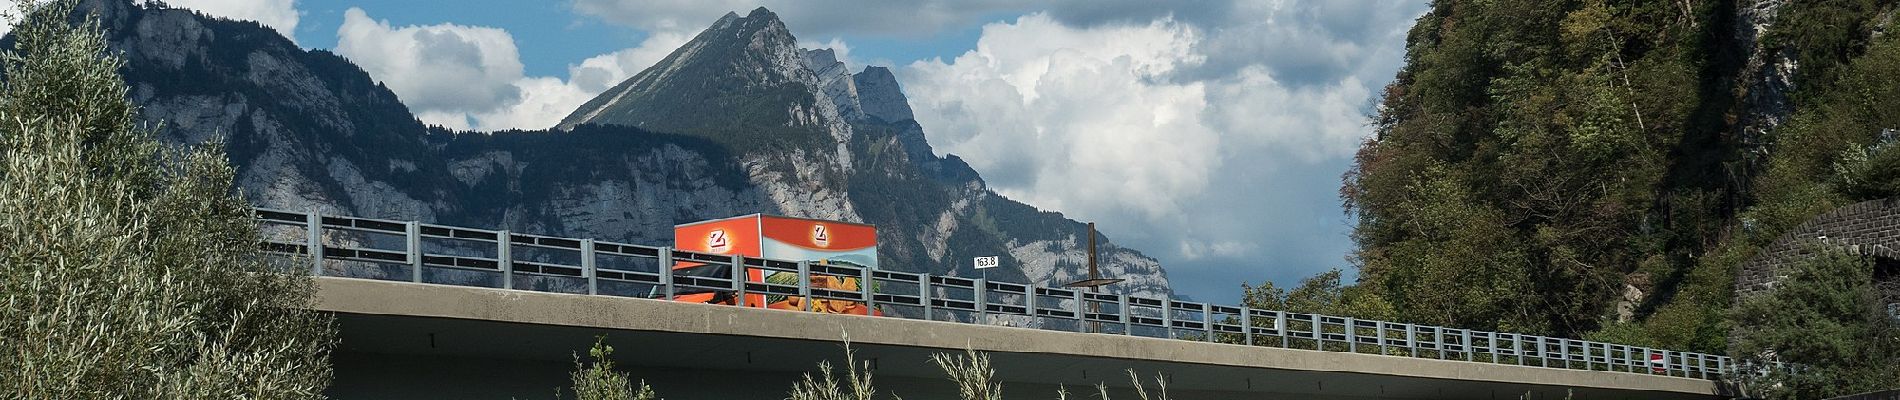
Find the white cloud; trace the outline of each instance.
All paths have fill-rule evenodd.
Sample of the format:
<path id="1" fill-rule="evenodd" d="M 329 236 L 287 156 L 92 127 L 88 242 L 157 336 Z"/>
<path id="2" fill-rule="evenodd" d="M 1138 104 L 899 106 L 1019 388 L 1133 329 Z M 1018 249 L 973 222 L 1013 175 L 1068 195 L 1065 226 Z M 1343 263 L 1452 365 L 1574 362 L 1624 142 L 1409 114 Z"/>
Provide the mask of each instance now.
<path id="1" fill-rule="evenodd" d="M 487 112 L 517 101 L 521 95 L 513 81 L 521 78 L 523 69 L 512 37 L 502 29 L 448 24 L 424 26 L 391 27 L 387 22 L 372 19 L 362 9 L 350 8 L 346 12 L 338 33 L 337 53 L 348 58 L 385 84 L 419 114 L 427 112 Z"/>
<path id="2" fill-rule="evenodd" d="M 1120 20 L 1105 14 L 1043 12 L 983 26 L 976 47 L 949 60 L 933 59 L 913 63 L 898 72 L 918 117 L 938 151 L 957 154 L 983 174 L 992 189 L 1041 208 L 1059 210 L 1078 219 L 1098 221 L 1120 243 L 1148 251 L 1165 261 L 1181 292 L 1231 299 L 1235 278 L 1289 280 L 1342 265 L 1350 244 L 1336 195 L 1338 179 L 1360 142 L 1371 132 L 1365 115 L 1402 60 L 1405 22 L 1424 10 L 1413 3 L 1358 4 L 1364 9 L 1331 6 L 1331 2 L 1250 3 L 1187 20 L 1168 17 Z M 1089 18 L 1097 23 L 1080 25 L 1069 20 Z"/>
<path id="3" fill-rule="evenodd" d="M 451 24 L 393 27 L 384 21 L 375 20 L 359 8 L 346 10 L 343 25 L 339 27 L 337 53 L 348 58 L 391 89 L 424 122 L 462 130 L 544 129 L 555 125 L 565 115 L 608 88 L 654 64 L 690 38 L 683 33 L 652 33 L 639 46 L 593 57 L 568 67 L 569 78 L 526 76 L 512 35 L 502 29 Z"/>
<path id="4" fill-rule="evenodd" d="M 1207 86 L 1199 82 L 1169 82 L 1168 73 L 1200 62 L 1203 58 L 1190 50 L 1200 37 L 1193 29 L 1165 20 L 1146 25 L 1085 29 L 1069 28 L 1039 13 L 1010 22 L 986 25 L 976 48 L 949 62 L 935 60 L 913 63 L 905 72 L 906 85 L 920 123 L 930 129 L 933 141 L 944 151 L 961 155 L 989 178 L 999 192 L 1041 206 L 1093 216 L 1132 212 L 1155 220 L 1179 214 L 1184 196 L 1207 189 L 1211 171 L 1220 164 L 1220 134 L 1199 116 L 1208 108 Z"/>
<path id="5" fill-rule="evenodd" d="M 651 34 L 638 46 L 592 57 L 579 64 L 569 66 L 570 80 L 584 91 L 600 93 L 662 60 L 673 51 L 691 39 L 689 34 L 677 32 L 657 32 Z"/>
<path id="6" fill-rule="evenodd" d="M 842 38 L 834 37 L 827 41 L 821 42 L 800 39 L 796 46 L 809 50 L 828 49 L 832 50 L 835 58 L 846 65 L 847 69 L 852 71 L 861 70 L 863 66 L 868 65 L 863 62 L 852 57 L 852 49 Z"/>
<path id="7" fill-rule="evenodd" d="M 208 15 L 240 20 L 252 20 L 277 31 L 285 37 L 295 41 L 295 31 L 298 25 L 301 13 L 296 9 L 296 0 L 167 0 L 166 3 L 174 7 L 193 9 Z"/>

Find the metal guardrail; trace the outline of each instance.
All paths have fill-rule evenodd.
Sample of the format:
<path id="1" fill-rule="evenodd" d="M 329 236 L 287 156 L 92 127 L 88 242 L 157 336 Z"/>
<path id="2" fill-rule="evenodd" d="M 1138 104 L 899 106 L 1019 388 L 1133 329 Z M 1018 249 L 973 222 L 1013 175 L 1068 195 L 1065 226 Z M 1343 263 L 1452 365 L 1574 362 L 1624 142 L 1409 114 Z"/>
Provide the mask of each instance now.
<path id="1" fill-rule="evenodd" d="M 670 248 L 437 225 L 416 222 L 347 217 L 258 208 L 257 219 L 265 230 L 265 251 L 309 257 L 312 274 L 469 285 L 483 283 L 443 278 L 498 275 L 502 289 L 541 290 L 662 299 L 695 293 L 712 293 L 730 303 L 745 306 L 748 295 L 797 296 L 808 309 L 815 299 L 860 302 L 889 316 L 977 323 L 1017 324 L 1037 328 L 1329 351 L 1380 354 L 1504 364 L 1716 379 L 1738 367 L 1731 357 L 1571 339 L 1390 322 L 1114 294 L 957 277 L 684 251 Z M 798 274 L 797 285 L 736 279 L 754 270 Z M 858 278 L 857 290 L 812 287 L 812 277 Z M 678 262 L 703 263 L 711 273 L 682 273 L 671 267 Z M 366 270 L 333 269 L 338 262 L 372 266 Z"/>

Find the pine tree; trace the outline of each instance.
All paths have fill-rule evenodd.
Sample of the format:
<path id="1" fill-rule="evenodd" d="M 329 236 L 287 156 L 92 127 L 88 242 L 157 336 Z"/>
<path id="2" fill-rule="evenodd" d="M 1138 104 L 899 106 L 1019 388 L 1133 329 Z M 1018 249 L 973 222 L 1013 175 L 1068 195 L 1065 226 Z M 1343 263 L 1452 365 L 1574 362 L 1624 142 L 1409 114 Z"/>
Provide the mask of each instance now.
<path id="1" fill-rule="evenodd" d="M 82 399 L 319 398 L 332 377 L 328 357 L 336 339 L 331 317 L 307 310 L 314 289 L 309 278 L 262 255 L 248 206 L 232 192 L 233 171 L 217 143 L 194 149 L 168 149 L 157 142 L 153 129 L 141 125 L 118 72 L 124 61 L 108 53 L 105 37 L 95 16 L 78 14 L 75 0 L 61 0 L 45 4 L 16 0 L 12 49 L 1 55 L 6 81 L 0 92 L 0 339 L 0 399 Z"/>

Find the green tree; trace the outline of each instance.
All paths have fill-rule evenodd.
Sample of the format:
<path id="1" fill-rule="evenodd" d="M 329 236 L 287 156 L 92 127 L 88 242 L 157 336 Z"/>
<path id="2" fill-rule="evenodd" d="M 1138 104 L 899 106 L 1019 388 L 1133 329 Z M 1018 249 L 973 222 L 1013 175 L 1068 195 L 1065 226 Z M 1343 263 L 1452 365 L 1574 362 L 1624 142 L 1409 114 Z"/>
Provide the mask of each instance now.
<path id="1" fill-rule="evenodd" d="M 1390 305 L 1373 288 L 1359 285 L 1345 285 L 1342 280 L 1343 271 L 1334 269 L 1303 279 L 1300 285 L 1290 292 L 1278 288 L 1270 281 L 1257 286 L 1243 284 L 1243 304 L 1248 307 L 1260 309 L 1279 310 L 1300 313 L 1315 313 L 1375 320 L 1394 320 L 1396 316 Z"/>
<path id="2" fill-rule="evenodd" d="M 1867 259 L 1836 248 L 1817 248 L 1814 257 L 1789 266 L 1792 270 L 1769 291 L 1742 299 L 1731 313 L 1738 328 L 1733 339 L 1737 358 L 1756 369 L 1737 376 L 1765 378 L 1752 387 L 1772 399 L 1816 399 L 1893 388 L 1900 383 L 1900 316 L 1894 315 L 1873 280 L 1874 265 Z M 1768 368 L 1771 362 L 1787 363 L 1788 368 Z"/>
<path id="3" fill-rule="evenodd" d="M 1738 19 L 1734 4 L 1707 1 L 1551 0 L 1436 0 L 1409 33 L 1406 64 L 1387 89 L 1373 124 L 1375 135 L 1362 146 L 1341 189 L 1342 199 L 1358 221 L 1353 234 L 1363 286 L 1376 287 L 1403 320 L 1434 324 L 1563 336 L 1584 335 L 1677 349 L 1717 352 L 1725 348 L 1734 267 L 1788 229 L 1820 213 L 1859 200 L 1900 195 L 1900 152 L 1891 152 L 1881 132 L 1900 127 L 1900 111 L 1890 103 L 1900 96 L 1900 36 L 1875 34 L 1887 28 L 1900 3 L 1876 0 L 1824 0 L 1781 4 L 1760 37 L 1737 36 L 1759 21 Z M 1769 63 L 1784 55 L 1795 63 L 1793 93 L 1761 92 L 1761 71 L 1787 74 L 1786 65 L 1749 65 L 1756 46 Z M 1756 120 L 1780 120 L 1790 107 L 1793 114 L 1771 132 L 1744 131 Z"/>
<path id="4" fill-rule="evenodd" d="M 233 172 L 217 144 L 186 151 L 164 148 L 137 120 L 137 108 L 126 99 L 126 87 L 117 73 L 123 61 L 106 53 L 106 38 L 92 15 L 71 23 L 76 1 L 67 0 L 40 4 L 16 0 L 12 49 L 4 53 L 5 86 L 0 91 L 0 272 L 0 367 L 0 397 L 22 399 L 85 399 L 320 398 L 332 375 L 327 356 L 335 341 L 332 318 L 308 310 L 313 288 L 309 279 L 259 254 L 257 232 L 247 204 L 231 193 Z"/>
<path id="5" fill-rule="evenodd" d="M 583 365 L 578 354 L 574 356 L 575 370 L 569 374 L 573 385 L 572 390 L 577 400 L 653 400 L 659 398 L 643 380 L 636 387 L 628 374 L 616 370 L 612 359 L 613 347 L 604 343 L 604 337 L 599 337 L 589 351 L 591 363 Z"/>

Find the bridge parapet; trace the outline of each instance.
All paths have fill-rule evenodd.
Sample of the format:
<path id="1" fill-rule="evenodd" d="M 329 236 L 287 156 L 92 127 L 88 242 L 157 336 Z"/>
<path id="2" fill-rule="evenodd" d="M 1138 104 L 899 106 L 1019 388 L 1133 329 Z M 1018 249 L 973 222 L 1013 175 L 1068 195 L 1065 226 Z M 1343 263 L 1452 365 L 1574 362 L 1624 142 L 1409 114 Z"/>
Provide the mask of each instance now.
<path id="1" fill-rule="evenodd" d="M 1401 323 L 1036 286 L 1017 283 L 675 250 L 671 248 L 376 219 L 257 209 L 268 252 L 302 257 L 314 275 L 500 288 L 504 289 L 669 300 L 686 293 L 724 293 L 731 303 L 743 306 L 748 295 L 797 296 L 808 306 L 818 299 L 864 303 L 886 316 L 1037 329 L 1213 342 L 1293 349 L 1401 356 L 1484 363 L 1706 379 L 1718 379 L 1736 365 L 1726 356 L 1571 339 Z M 853 290 L 811 285 L 815 276 L 855 277 L 866 283 Z M 682 274 L 670 267 L 679 261 L 725 266 L 716 274 Z M 750 270 L 798 274 L 794 284 L 747 280 Z"/>

